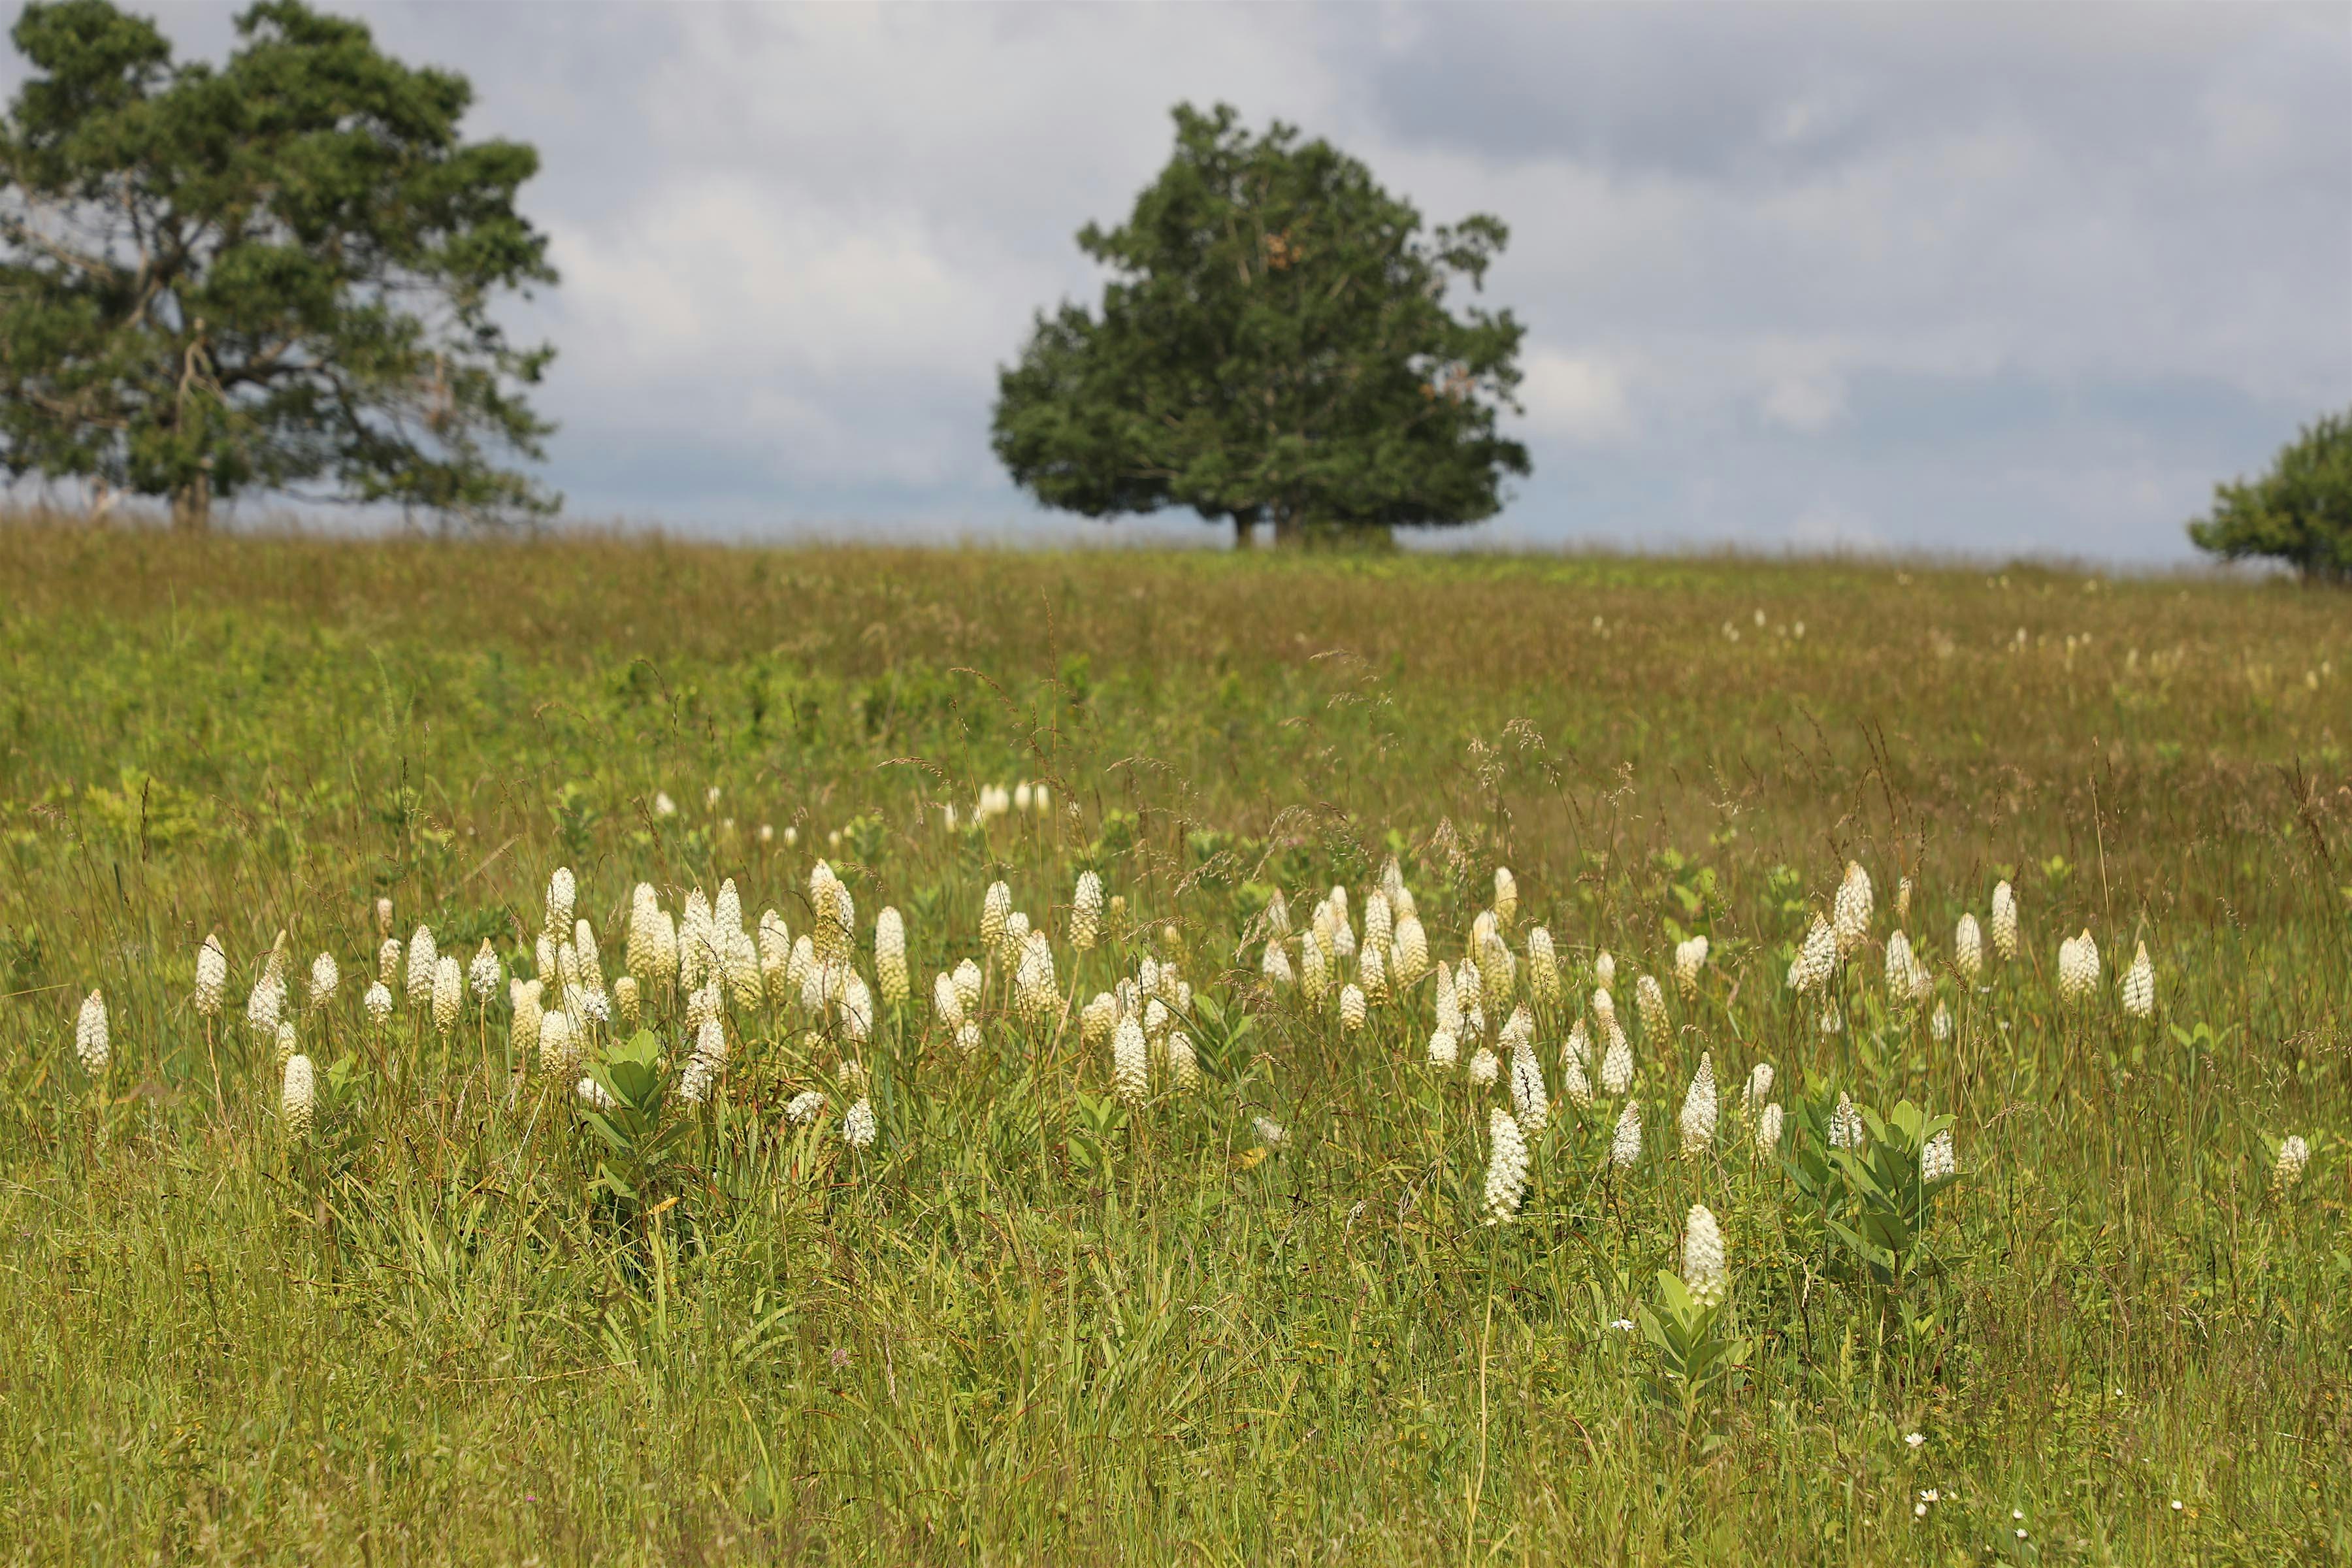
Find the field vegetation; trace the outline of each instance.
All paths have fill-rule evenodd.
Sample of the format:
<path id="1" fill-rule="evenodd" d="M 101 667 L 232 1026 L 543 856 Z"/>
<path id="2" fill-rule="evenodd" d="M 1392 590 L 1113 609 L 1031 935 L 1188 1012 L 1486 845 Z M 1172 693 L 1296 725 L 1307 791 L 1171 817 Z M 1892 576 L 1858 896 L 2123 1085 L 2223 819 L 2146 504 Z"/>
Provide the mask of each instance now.
<path id="1" fill-rule="evenodd" d="M 2352 1260 L 2344 1226 L 2352 1107 L 2352 617 L 2342 596 L 2273 583 L 1840 562 L 750 550 L 587 538 L 481 544 L 109 532 L 42 520 L 0 527 L 0 1557 L 32 1562 L 1362 1562 L 2318 1563 L 2352 1557 Z"/>

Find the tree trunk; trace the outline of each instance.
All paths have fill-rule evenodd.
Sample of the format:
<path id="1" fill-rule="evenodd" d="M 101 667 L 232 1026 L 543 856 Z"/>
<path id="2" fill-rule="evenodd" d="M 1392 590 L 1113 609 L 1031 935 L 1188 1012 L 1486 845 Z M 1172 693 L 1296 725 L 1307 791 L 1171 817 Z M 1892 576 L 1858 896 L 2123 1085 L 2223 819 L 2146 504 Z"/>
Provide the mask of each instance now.
<path id="1" fill-rule="evenodd" d="M 192 482 L 174 490 L 170 500 L 173 527 L 185 531 L 205 533 L 209 528 L 211 501 L 209 474 L 200 472 Z"/>
<path id="2" fill-rule="evenodd" d="M 1255 547 L 1255 529 L 1253 520 L 1246 515 L 1236 513 L 1234 517 L 1235 549 L 1239 551 L 1250 551 Z"/>

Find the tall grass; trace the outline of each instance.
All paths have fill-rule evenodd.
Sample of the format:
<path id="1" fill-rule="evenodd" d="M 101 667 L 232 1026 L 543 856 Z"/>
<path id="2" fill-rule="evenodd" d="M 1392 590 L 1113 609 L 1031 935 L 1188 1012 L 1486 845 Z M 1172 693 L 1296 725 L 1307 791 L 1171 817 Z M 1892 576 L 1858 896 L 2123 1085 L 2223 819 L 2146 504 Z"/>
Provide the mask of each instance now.
<path id="1" fill-rule="evenodd" d="M 2352 1009 L 2352 624 L 2339 598 L 2273 585 L 1814 564 L 736 551 L 608 541 L 480 546 L 211 539 L 21 525 L 0 534 L 0 1311 L 19 1325 L 0 1384 L 0 1541 L 19 1561 L 2330 1561 L 2352 1551 L 2336 1492 L 2347 1466 L 2346 1030 Z M 877 911 L 904 913 L 914 993 L 860 1045 L 778 986 L 728 1010 L 729 1066 L 708 1107 L 665 1101 L 619 1152 L 509 1031 L 503 989 L 444 1034 L 411 1005 L 368 1026 L 378 898 L 464 961 L 488 938 L 509 974 L 533 974 L 548 874 L 571 866 L 609 978 L 621 973 L 632 887 L 740 891 L 803 931 L 818 857 L 852 889 L 864 974 Z M 1533 1008 L 1550 1102 L 1517 1219 L 1484 1224 L 1492 1090 L 1428 1063 L 1432 981 L 1371 1005 L 1361 1031 L 1258 975 L 1267 902 L 1279 889 L 1298 923 L 1334 883 L 1362 908 L 1391 856 L 1449 964 L 1508 866 L 1519 905 L 1500 930 L 1524 965 L 1532 926 L 1557 939 L 1566 994 Z M 1831 1163 L 1824 1121 L 1842 1092 L 1880 1117 L 1871 1150 L 1904 1148 L 1898 1104 L 1952 1118 L 1961 1178 L 1928 1201 L 1900 1279 L 1874 1279 L 1837 1235 L 1867 1174 Z M 1075 1009 L 1151 957 L 1181 967 L 1202 1082 L 1125 1102 Z M 999 877 L 1054 945 L 1060 1010 L 1024 1020 L 992 963 L 981 1049 L 961 1052 L 929 1005 L 932 973 L 979 957 L 982 890 Z M 1606 1162 L 1619 1101 L 1568 1102 L 1559 1049 L 1610 951 L 1646 1142 L 1631 1172 Z M 281 1125 L 277 1047 L 244 1026 L 241 1004 L 281 930 L 299 1041 L 322 1085 L 308 1137 Z M 1790 993 L 1789 963 L 1853 861 L 1874 880 L 1874 919 L 1822 996 Z M 1695 1203 L 1721 1219 L 1732 1289 L 1717 1318 L 1677 1320 L 1668 1287 Z M 2006 878 L 2020 893 L 2022 950 L 1971 984 L 1951 971 L 1954 924 Z M 1680 1158 L 1675 1116 L 1703 1050 L 1723 1089 L 1714 1148 Z M 1766 1159 L 1737 1120 L 1740 1084 L 1770 1062 L 1790 1131 Z M 232 957 L 228 1007 L 207 1020 L 189 1002 L 197 945 L 216 930 Z M 2091 1001 L 2060 1005 L 2058 943 L 2089 930 L 2105 964 Z M 95 1079 L 74 1055 L 76 1012 L 93 987 L 108 1000 L 112 1061 Z M 647 988 L 663 1085 L 688 1050 L 677 987 Z M 1064 940 L 1082 868 L 1118 899 L 1093 949 Z M 1889 993 L 1884 943 L 1901 929 L 1936 984 L 1917 1006 Z M 2126 1016 L 2116 983 L 2143 940 L 2158 976 L 2154 1020 Z M 1051 809 L 971 820 L 983 786 L 1043 781 Z M 2300 1184 L 2272 1190 L 2273 1141 L 2294 1132 L 2315 1151 Z M 1737 1348 L 1712 1377 L 1676 1379 L 1694 1335 Z M 1673 984 L 1675 944 L 1703 932 L 1710 952 L 1692 995 Z M 598 1033 L 591 1070 L 625 1089 L 620 1026 Z M 301 979 L 324 950 L 344 980 L 313 1009 Z M 840 1126 L 863 1091 L 879 1131 L 852 1152 Z M 1638 974 L 1665 982 L 1663 1028 L 1636 1016 Z M 814 1089 L 826 1114 L 796 1125 L 782 1107 Z"/>

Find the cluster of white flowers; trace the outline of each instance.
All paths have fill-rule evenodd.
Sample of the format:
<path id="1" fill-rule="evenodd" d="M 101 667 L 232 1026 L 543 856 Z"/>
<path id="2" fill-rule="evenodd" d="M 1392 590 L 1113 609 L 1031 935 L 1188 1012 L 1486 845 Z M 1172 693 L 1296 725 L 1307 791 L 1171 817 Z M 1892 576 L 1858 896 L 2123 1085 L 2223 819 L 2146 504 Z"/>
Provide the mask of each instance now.
<path id="1" fill-rule="evenodd" d="M 2155 983 L 2153 967 L 2144 941 L 2137 943 L 2133 960 L 2120 981 L 2120 1001 L 2124 1012 L 2134 1019 L 2147 1020 L 2153 1016 L 2155 1006 Z"/>
<path id="2" fill-rule="evenodd" d="M 1492 1109 L 1489 1119 L 1489 1158 L 1484 1194 L 1488 1224 L 1507 1223 L 1516 1217 L 1522 1203 L 1529 1172 L 1529 1152 L 1518 1122 L 1501 1107 Z"/>
<path id="3" fill-rule="evenodd" d="M 2097 989 L 2101 969 L 2100 956 L 2095 941 L 2086 928 L 2079 936 L 2061 942 L 2057 973 L 2059 996 L 2063 1002 L 2081 1002 L 2088 999 Z"/>

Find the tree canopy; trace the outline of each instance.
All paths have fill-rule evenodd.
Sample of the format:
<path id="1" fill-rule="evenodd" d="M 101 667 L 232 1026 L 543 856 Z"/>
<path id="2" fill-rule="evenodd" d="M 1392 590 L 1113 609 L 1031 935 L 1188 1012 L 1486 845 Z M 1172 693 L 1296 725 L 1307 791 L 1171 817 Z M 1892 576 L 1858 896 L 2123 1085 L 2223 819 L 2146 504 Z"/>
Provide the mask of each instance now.
<path id="1" fill-rule="evenodd" d="M 1513 407 L 1523 329 L 1507 310 L 1449 310 L 1446 293 L 1459 280 L 1476 291 L 1508 236 L 1501 221 L 1481 214 L 1424 234 L 1420 213 L 1381 188 L 1363 163 L 1280 122 L 1253 136 L 1226 105 L 1206 114 L 1178 106 L 1174 156 L 1118 228 L 1084 227 L 1077 244 L 1111 272 L 1097 315 L 1076 302 L 1039 317 L 1019 363 L 1002 371 L 992 444 L 1013 479 L 1046 504 L 1100 518 L 1182 505 L 1240 530 L 1271 521 L 1279 539 L 1311 531 L 1475 522 L 1500 510 L 1504 477 L 1530 472 L 1525 447 L 1497 434 L 1498 411 Z"/>
<path id="2" fill-rule="evenodd" d="M 512 344 L 491 310 L 504 292 L 555 282 L 544 237 L 515 209 L 516 192 L 538 169 L 530 146 L 458 136 L 472 90 L 461 75 L 405 66 L 377 49 L 366 26 L 288 0 L 261 0 L 236 18 L 239 45 L 224 66 L 175 61 L 157 26 L 102 0 L 34 0 L 18 16 L 10 37 L 35 69 L 0 120 L 0 461 L 12 474 L 81 479 L 100 489 L 171 498 L 176 519 L 201 527 L 215 497 L 321 485 L 336 499 L 397 504 L 470 519 L 553 510 L 559 500 L 491 458 L 501 448 L 535 459 L 550 429 L 522 400 L 553 351 Z"/>
<path id="3" fill-rule="evenodd" d="M 2343 584 L 2352 581 L 2352 408 L 2342 414 L 2323 416 L 2279 452 L 2269 473 L 2255 480 L 2217 484 L 2211 516 L 2189 523 L 2189 538 L 2201 549 L 2232 560 L 2252 557 L 2273 558 L 2294 566 L 2306 579 Z"/>

